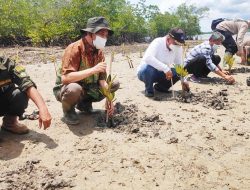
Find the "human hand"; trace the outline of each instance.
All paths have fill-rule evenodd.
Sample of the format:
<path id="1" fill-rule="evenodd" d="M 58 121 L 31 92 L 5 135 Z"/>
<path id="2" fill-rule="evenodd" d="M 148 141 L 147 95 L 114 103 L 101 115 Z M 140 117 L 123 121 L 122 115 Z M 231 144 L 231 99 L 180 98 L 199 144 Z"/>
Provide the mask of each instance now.
<path id="1" fill-rule="evenodd" d="M 166 73 L 165 73 L 167 81 L 168 80 L 170 80 L 173 76 L 173 74 L 171 70 L 170 70 Z"/>
<path id="2" fill-rule="evenodd" d="M 52 119 L 50 114 L 48 110 L 47 109 L 46 107 L 45 109 L 43 109 L 39 110 L 39 128 L 45 127 L 44 128 L 45 131 L 49 126 L 50 128 L 51 123 L 51 119 Z"/>
<path id="3" fill-rule="evenodd" d="M 107 66 L 105 61 L 99 63 L 93 67 L 94 73 L 102 73 L 106 72 L 106 68 Z"/>
<path id="4" fill-rule="evenodd" d="M 226 75 L 225 78 L 226 81 L 230 84 L 231 84 L 235 83 L 235 79 L 230 75 Z"/>
<path id="5" fill-rule="evenodd" d="M 113 102 L 111 102 L 107 100 L 106 100 L 105 104 L 105 108 L 108 113 L 109 116 L 112 116 L 114 113 L 114 106 Z"/>
<path id="6" fill-rule="evenodd" d="M 182 82 L 181 85 L 182 83 L 182 87 L 184 91 L 189 92 L 190 90 L 189 83 L 187 82 Z"/>
<path id="7" fill-rule="evenodd" d="M 222 73 L 226 74 L 224 75 L 229 75 L 229 71 L 223 70 L 222 69 Z"/>

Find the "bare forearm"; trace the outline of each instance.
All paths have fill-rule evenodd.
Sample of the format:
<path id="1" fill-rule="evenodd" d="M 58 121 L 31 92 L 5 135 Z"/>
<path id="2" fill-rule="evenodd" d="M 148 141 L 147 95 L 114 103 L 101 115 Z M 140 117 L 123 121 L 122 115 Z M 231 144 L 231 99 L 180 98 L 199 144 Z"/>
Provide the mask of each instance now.
<path id="1" fill-rule="evenodd" d="M 40 128 L 44 127 L 44 129 L 48 129 L 46 128 L 50 127 L 52 118 L 42 97 L 35 87 L 29 87 L 26 92 L 29 98 L 35 103 L 39 110 L 39 126 Z"/>
<path id="2" fill-rule="evenodd" d="M 226 78 L 226 74 L 224 74 L 221 70 L 217 70 L 216 72 L 215 70 L 215 73 L 225 79 Z"/>
<path id="3" fill-rule="evenodd" d="M 222 70 L 222 69 L 218 64 L 217 67 L 221 72 Z"/>
<path id="4" fill-rule="evenodd" d="M 26 92 L 29 98 L 35 103 L 39 110 L 47 110 L 47 107 L 42 97 L 35 87 L 32 87 L 28 88 Z"/>
<path id="5" fill-rule="evenodd" d="M 62 82 L 63 84 L 67 84 L 79 81 L 84 79 L 94 74 L 95 74 L 95 72 L 93 68 L 91 68 L 84 70 L 75 72 L 71 72 L 65 75 L 62 75 Z"/>

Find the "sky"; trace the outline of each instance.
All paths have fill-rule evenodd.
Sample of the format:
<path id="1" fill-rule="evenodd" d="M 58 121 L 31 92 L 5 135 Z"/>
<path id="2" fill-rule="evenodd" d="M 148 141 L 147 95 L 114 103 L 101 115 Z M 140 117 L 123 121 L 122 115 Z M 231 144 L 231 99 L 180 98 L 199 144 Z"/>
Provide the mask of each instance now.
<path id="1" fill-rule="evenodd" d="M 209 13 L 207 17 L 202 19 L 201 18 L 200 24 L 202 33 L 203 32 L 207 32 L 211 31 L 210 27 L 211 25 L 211 21 L 218 18 L 226 18 L 230 19 L 239 18 L 243 19 L 250 20 L 250 0 L 146 0 L 146 4 L 149 5 L 157 5 L 162 13 L 167 12 L 165 11 L 171 12 L 171 10 L 175 8 L 179 5 L 183 3 L 187 3 L 189 5 L 193 4 L 197 7 L 203 7 L 205 6 L 209 8 Z M 128 0 L 131 4 L 135 4 L 140 0 Z"/>

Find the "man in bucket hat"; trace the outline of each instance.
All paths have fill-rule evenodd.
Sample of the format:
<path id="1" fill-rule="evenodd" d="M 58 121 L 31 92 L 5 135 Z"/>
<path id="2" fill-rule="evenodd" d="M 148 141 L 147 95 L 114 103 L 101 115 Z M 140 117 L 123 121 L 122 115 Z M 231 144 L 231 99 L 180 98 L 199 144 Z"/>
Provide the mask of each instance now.
<path id="1" fill-rule="evenodd" d="M 176 73 L 174 68 L 171 68 L 172 64 L 182 64 L 182 54 L 183 50 L 182 46 L 185 42 L 185 35 L 183 31 L 179 28 L 172 28 L 166 36 L 154 39 L 151 43 L 147 49 L 139 66 L 137 70 L 137 75 L 139 79 L 145 84 L 145 97 L 154 97 L 154 90 L 162 92 L 167 92 L 172 85 L 171 83 L 171 79 L 173 80 L 173 84 L 177 82 L 179 78 Z M 185 81 L 181 84 L 184 85 L 184 89 L 189 90 L 188 83 Z"/>
<path id="2" fill-rule="evenodd" d="M 51 126 L 51 119 L 52 119 L 44 100 L 36 88 L 36 84 L 34 82 L 27 73 L 25 67 L 18 65 L 15 61 L 3 56 L 0 56 L 0 117 L 4 116 L 3 117 L 3 121 L 1 129 L 12 133 L 19 134 L 25 134 L 29 132 L 29 130 L 27 126 L 19 122 L 20 117 L 21 117 L 27 108 L 29 99 L 31 99 L 36 105 L 39 110 L 39 127 L 46 129 Z"/>
<path id="3" fill-rule="evenodd" d="M 214 72 L 221 77 L 231 84 L 235 82 L 234 78 L 232 76 L 228 75 L 228 72 L 222 70 L 219 64 L 221 60 L 220 56 L 215 54 L 219 44 L 220 46 L 225 38 L 221 33 L 217 32 L 213 32 L 209 39 L 209 40 L 206 41 L 196 46 L 188 52 L 187 56 L 185 60 L 185 67 L 187 70 L 189 74 L 193 74 L 190 79 L 193 82 L 201 82 L 202 79 L 207 77 L 207 76 L 211 71 Z"/>
<path id="4" fill-rule="evenodd" d="M 75 106 L 79 111 L 92 112 L 92 102 L 100 101 L 105 98 L 100 92 L 100 87 L 105 88 L 107 87 L 106 78 L 106 64 L 103 52 L 107 39 L 113 32 L 109 27 L 108 23 L 104 17 L 95 17 L 88 19 L 87 25 L 85 29 L 81 29 L 82 37 L 81 39 L 71 44 L 66 48 L 63 56 L 59 74 L 56 81 L 56 85 L 53 90 L 57 100 L 61 102 L 64 115 L 62 120 L 67 124 L 72 125 L 79 124 L 79 119 L 77 113 L 76 115 Z M 106 101 L 106 108 L 109 115 L 113 115 L 114 110 L 113 102 L 109 107 Z M 119 84 L 115 85 L 113 91 L 118 90 Z"/>

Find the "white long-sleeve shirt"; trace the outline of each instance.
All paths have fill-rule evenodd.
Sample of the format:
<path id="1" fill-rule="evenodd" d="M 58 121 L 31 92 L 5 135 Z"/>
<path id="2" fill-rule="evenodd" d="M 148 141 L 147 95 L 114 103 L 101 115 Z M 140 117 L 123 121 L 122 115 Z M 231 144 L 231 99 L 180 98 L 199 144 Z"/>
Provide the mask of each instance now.
<path id="1" fill-rule="evenodd" d="M 166 36 L 164 37 L 162 37 L 154 39 L 149 46 L 146 51 L 140 64 L 137 69 L 137 72 L 139 72 L 142 66 L 142 65 L 147 64 L 153 67 L 159 71 L 163 71 L 165 73 L 169 71 L 172 65 L 177 64 L 182 64 L 182 54 L 183 50 L 182 47 L 177 49 L 177 51 L 169 50 L 166 45 Z"/>

